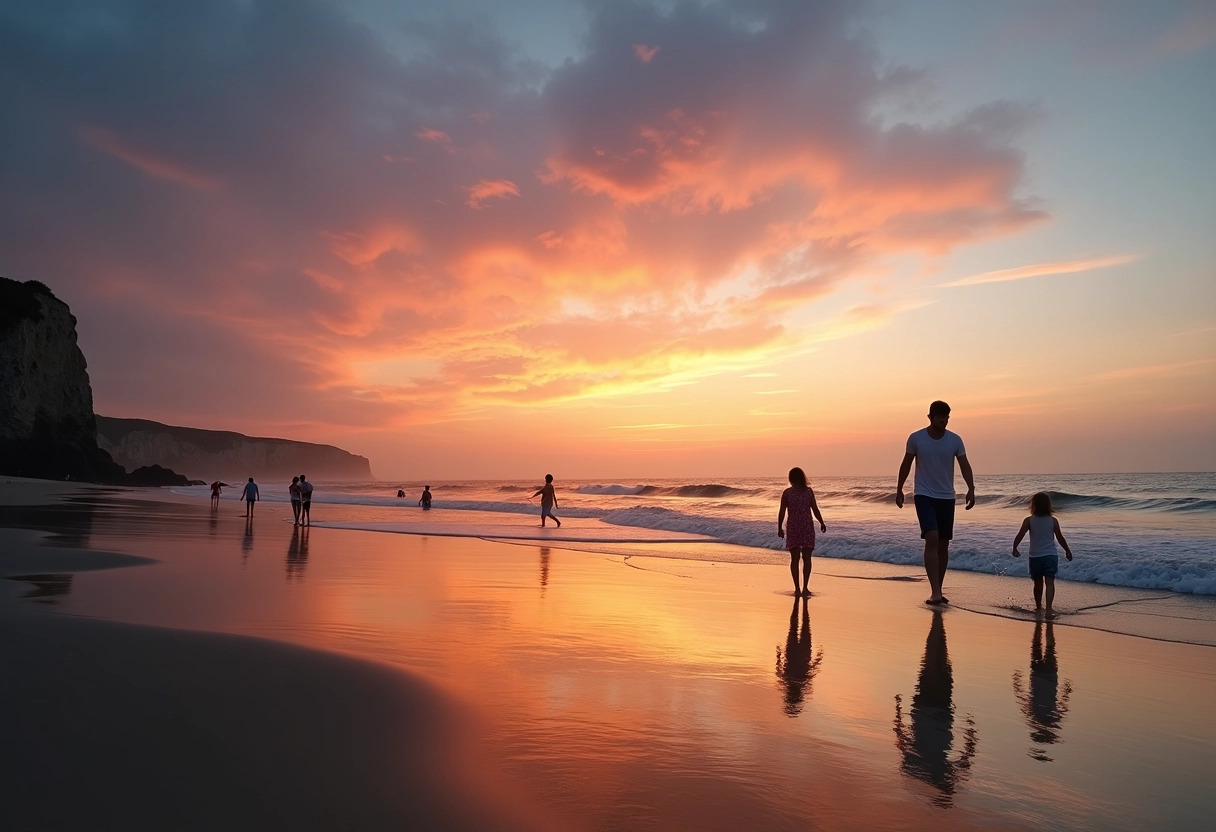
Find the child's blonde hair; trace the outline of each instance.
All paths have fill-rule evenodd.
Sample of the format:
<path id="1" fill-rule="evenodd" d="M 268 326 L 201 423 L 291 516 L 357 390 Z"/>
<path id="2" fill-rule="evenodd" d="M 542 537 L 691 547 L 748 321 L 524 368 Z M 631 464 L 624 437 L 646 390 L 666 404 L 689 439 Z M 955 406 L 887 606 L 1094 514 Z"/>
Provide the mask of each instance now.
<path id="1" fill-rule="evenodd" d="M 1031 497 L 1030 504 L 1031 513 L 1036 516 L 1052 516 L 1053 513 L 1051 499 L 1049 494 L 1045 492 L 1038 492 Z"/>

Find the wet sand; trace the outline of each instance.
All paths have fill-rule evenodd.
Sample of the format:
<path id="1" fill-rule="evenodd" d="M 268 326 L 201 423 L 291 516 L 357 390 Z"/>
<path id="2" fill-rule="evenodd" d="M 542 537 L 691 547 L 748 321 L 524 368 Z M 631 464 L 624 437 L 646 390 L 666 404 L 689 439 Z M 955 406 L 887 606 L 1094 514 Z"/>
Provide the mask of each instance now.
<path id="1" fill-rule="evenodd" d="M 964 608 L 987 587 L 959 575 L 954 607 L 938 614 L 921 604 L 924 588 L 907 569 L 818 560 L 810 601 L 793 599 L 784 567 L 647 557 L 643 544 L 589 552 L 547 544 L 291 527 L 284 507 L 263 504 L 250 526 L 233 500 L 218 509 L 153 492 L 108 490 L 1 484 L 0 563 L 0 588 L 1 664 L 0 704 L 11 717 L 1 755 L 5 782 L 20 784 L 0 810 L 3 828 L 738 829 L 1203 828 L 1216 808 L 1208 783 L 1216 764 L 1216 652 L 1211 648 L 981 614 Z"/>

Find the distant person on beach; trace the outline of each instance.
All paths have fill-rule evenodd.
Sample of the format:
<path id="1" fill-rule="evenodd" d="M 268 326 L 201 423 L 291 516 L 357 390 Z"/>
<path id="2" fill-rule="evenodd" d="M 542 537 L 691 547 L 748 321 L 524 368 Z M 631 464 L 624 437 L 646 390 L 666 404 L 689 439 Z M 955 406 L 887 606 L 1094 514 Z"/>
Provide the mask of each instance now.
<path id="1" fill-rule="evenodd" d="M 931 596 L 925 603 L 936 606 L 949 603 L 942 591 L 949 560 L 949 548 L 953 533 L 955 509 L 954 461 L 957 457 L 959 469 L 968 487 L 965 500 L 965 509 L 970 510 L 976 501 L 973 474 L 961 437 L 946 429 L 950 416 L 950 406 L 942 401 L 934 401 L 929 408 L 929 426 L 911 434 L 907 442 L 905 455 L 899 469 L 895 503 L 901 509 L 904 504 L 904 486 L 914 459 L 916 463 L 914 502 L 924 544 L 924 565 L 931 589 Z"/>
<path id="2" fill-rule="evenodd" d="M 399 489 L 397 493 L 397 497 L 398 499 L 402 499 L 405 497 L 405 493 L 403 489 Z"/>
<path id="3" fill-rule="evenodd" d="M 545 484 L 532 495 L 532 498 L 541 495 L 541 527 L 545 527 L 547 517 L 551 517 L 560 529 L 561 522 L 552 512 L 553 508 L 558 507 L 553 484 L 553 478 L 552 474 L 546 474 L 545 479 Z"/>
<path id="4" fill-rule="evenodd" d="M 432 496 L 429 485 L 426 485 L 418 503 L 424 510 L 428 510 L 431 508 L 432 500 Z"/>
<path id="5" fill-rule="evenodd" d="M 1057 539 L 1064 550 L 1068 561 L 1072 561 L 1073 554 L 1061 531 L 1060 525 L 1053 515 L 1050 496 L 1044 492 L 1038 492 L 1032 496 L 1030 503 L 1031 514 L 1025 518 L 1013 542 L 1012 556 L 1020 557 L 1019 546 L 1026 533 L 1030 534 L 1030 546 L 1028 554 L 1029 572 L 1032 578 L 1036 613 L 1043 613 L 1044 590 L 1046 586 L 1046 618 L 1051 619 L 1056 617 L 1053 610 L 1053 603 L 1055 594 L 1054 579 L 1058 571 L 1058 554 L 1055 543 Z"/>
<path id="6" fill-rule="evenodd" d="M 214 481 L 211 485 L 211 501 L 213 506 L 217 506 L 220 499 L 222 487 L 230 485 L 221 481 Z"/>
<path id="7" fill-rule="evenodd" d="M 259 498 L 259 490 L 252 477 L 250 477 L 244 487 L 242 493 L 242 498 L 246 503 L 246 518 L 252 518 L 253 514 L 253 505 Z"/>
<path id="8" fill-rule="evenodd" d="M 788 478 L 791 486 L 782 493 L 777 523 L 777 537 L 785 539 L 790 555 L 790 569 L 796 596 L 809 597 L 809 579 L 812 569 L 812 555 L 816 542 L 814 520 L 818 520 L 822 533 L 827 531 L 812 488 L 808 484 L 807 478 L 802 468 L 794 467 L 789 471 Z M 802 560 L 802 585 L 799 589 L 798 565 L 800 556 Z M 789 516 L 788 529 L 782 529 L 788 510 Z"/>
<path id="9" fill-rule="evenodd" d="M 302 497 L 301 490 L 299 486 L 300 476 L 294 476 L 288 489 L 293 517 L 293 525 L 299 526 L 302 508 Z"/>
<path id="10" fill-rule="evenodd" d="M 299 486 L 301 497 L 301 515 L 300 524 L 311 526 L 310 513 L 311 502 L 313 491 L 313 485 L 306 481 L 306 476 L 302 473 L 299 477 Z"/>

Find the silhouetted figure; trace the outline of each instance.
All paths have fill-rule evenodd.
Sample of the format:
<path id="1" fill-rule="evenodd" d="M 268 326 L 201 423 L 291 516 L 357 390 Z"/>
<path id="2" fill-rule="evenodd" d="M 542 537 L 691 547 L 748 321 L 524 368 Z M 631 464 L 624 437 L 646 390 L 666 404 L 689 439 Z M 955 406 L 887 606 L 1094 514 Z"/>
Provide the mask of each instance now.
<path id="1" fill-rule="evenodd" d="M 1039 747 L 1061 742 L 1060 731 L 1062 720 L 1067 711 L 1072 689 L 1070 682 L 1064 682 L 1062 689 L 1059 682 L 1055 640 L 1051 621 L 1038 621 L 1035 625 L 1031 654 L 1028 689 L 1024 685 L 1021 671 L 1015 671 L 1013 678 L 1014 693 L 1029 726 L 1031 741 Z M 1052 761 L 1044 748 L 1032 746 L 1028 752 L 1029 756 L 1042 761 Z M 1046 643 L 1044 647 L 1044 626 L 1046 630 Z"/>
<path id="2" fill-rule="evenodd" d="M 293 529 L 286 556 L 286 572 L 288 579 L 295 578 L 303 578 L 308 556 L 308 538 L 310 527 L 301 527 L 297 525 Z"/>
<path id="3" fill-rule="evenodd" d="M 949 603 L 942 592 L 949 561 L 949 548 L 953 535 L 955 511 L 954 465 L 957 458 L 959 469 L 968 487 L 965 499 L 965 509 L 970 510 L 975 504 L 974 477 L 961 437 L 946 429 L 951 413 L 948 403 L 934 400 L 929 407 L 929 426 L 911 434 L 906 442 L 906 452 L 899 468 L 895 501 L 900 509 L 904 504 L 904 486 L 915 459 L 914 503 L 924 545 L 924 565 L 931 590 L 927 604 L 938 605 Z"/>
<path id="4" fill-rule="evenodd" d="M 1065 551 L 1068 562 L 1073 560 L 1073 554 L 1061 530 L 1058 520 L 1054 518 L 1050 495 L 1045 492 L 1038 492 L 1032 496 L 1030 503 L 1031 515 L 1025 518 L 1014 540 L 1012 551 L 1013 557 L 1020 557 L 1019 545 L 1026 534 L 1030 534 L 1030 545 L 1028 557 L 1029 572 L 1033 580 L 1033 591 L 1037 614 L 1043 612 L 1044 589 L 1046 589 L 1046 618 L 1051 619 L 1056 617 L 1053 608 L 1055 592 L 1055 577 L 1058 572 L 1058 554 L 1055 544 L 1057 539 Z"/>
<path id="5" fill-rule="evenodd" d="M 242 498 L 246 504 L 246 518 L 252 518 L 254 504 L 259 498 L 259 489 L 255 482 L 253 477 L 250 477 L 244 487 L 242 494 Z"/>
<path id="6" fill-rule="evenodd" d="M 405 493 L 403 489 L 399 489 L 397 493 L 397 497 L 398 499 L 402 499 L 405 497 Z"/>
<path id="7" fill-rule="evenodd" d="M 784 712 L 791 717 L 799 715 L 803 708 L 803 704 L 823 658 L 822 648 L 813 658 L 812 638 L 806 599 L 801 598 L 801 616 L 799 616 L 799 598 L 795 597 L 784 650 L 778 645 L 776 655 L 776 672 L 784 692 Z"/>
<path id="8" fill-rule="evenodd" d="M 303 525 L 311 525 L 310 514 L 311 502 L 314 489 L 312 483 L 307 482 L 304 473 L 299 476 L 299 486 L 301 497 L 301 510 L 300 523 Z"/>
<path id="9" fill-rule="evenodd" d="M 545 527 L 546 523 L 546 518 L 552 518 L 559 528 L 562 522 L 552 513 L 552 509 L 557 506 L 552 474 L 546 474 L 545 479 L 545 484 L 532 495 L 533 498 L 539 495 L 541 496 L 541 527 Z"/>
<path id="10" fill-rule="evenodd" d="M 221 481 L 214 481 L 211 485 L 211 503 L 213 507 L 217 507 L 220 499 L 222 487 L 228 487 L 229 484 Z"/>
<path id="11" fill-rule="evenodd" d="M 939 793 L 932 798 L 933 803 L 944 808 L 952 806 L 952 796 L 966 777 L 977 746 L 977 732 L 972 718 L 968 717 L 963 732 L 963 749 L 956 759 L 949 758 L 953 743 L 954 706 L 952 700 L 953 683 L 952 670 L 948 655 L 942 613 L 935 610 L 927 640 L 919 678 L 911 703 L 909 725 L 904 724 L 901 696 L 896 695 L 896 711 L 894 725 L 897 746 L 901 755 L 901 771 L 934 787 Z"/>
<path id="12" fill-rule="evenodd" d="M 800 467 L 790 469 L 788 476 L 790 487 L 784 490 L 781 497 L 777 525 L 777 536 L 786 540 L 787 548 L 790 553 L 790 570 L 796 595 L 810 596 L 809 579 L 812 569 L 812 554 L 816 543 L 814 521 L 818 520 L 821 531 L 826 532 L 826 528 L 812 488 L 808 484 L 806 475 Z M 802 560 L 802 586 L 799 588 L 798 565 L 800 555 Z M 788 531 L 782 527 L 788 511 Z"/>
<path id="13" fill-rule="evenodd" d="M 293 525 L 299 525 L 302 509 L 302 495 L 299 483 L 300 479 L 299 476 L 294 476 L 288 488 L 293 516 Z"/>
<path id="14" fill-rule="evenodd" d="M 432 496 L 429 485 L 425 485 L 418 504 L 425 510 L 429 510 L 431 508 L 432 500 Z"/>

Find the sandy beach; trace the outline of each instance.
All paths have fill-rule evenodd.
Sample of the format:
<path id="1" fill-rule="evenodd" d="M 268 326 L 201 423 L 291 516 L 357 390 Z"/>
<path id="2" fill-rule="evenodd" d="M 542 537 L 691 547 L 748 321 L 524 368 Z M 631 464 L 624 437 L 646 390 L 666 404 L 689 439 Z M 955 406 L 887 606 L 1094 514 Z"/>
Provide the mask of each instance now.
<path id="1" fill-rule="evenodd" d="M 924 584 L 910 568 L 817 559 L 810 600 L 793 599 L 785 568 L 714 561 L 711 545 L 685 541 L 580 545 L 574 520 L 568 540 L 484 539 L 291 526 L 286 507 L 263 504 L 249 525 L 234 500 L 210 506 L 159 492 L 14 481 L 0 487 L 0 594 L 0 701 L 10 718 L 0 764 L 9 796 L 0 809 L 5 829 L 1031 829 L 1193 829 L 1206 827 L 1216 806 L 1208 781 L 1216 765 L 1216 656 L 1212 622 L 1199 602 L 1189 644 L 1152 631 L 1153 621 L 1123 623 L 1097 599 L 1083 622 L 1050 624 L 985 614 L 992 597 L 1008 592 L 1009 578 L 960 574 L 944 613 L 923 606 Z M 697 559 L 647 557 L 648 547 L 697 546 Z"/>

